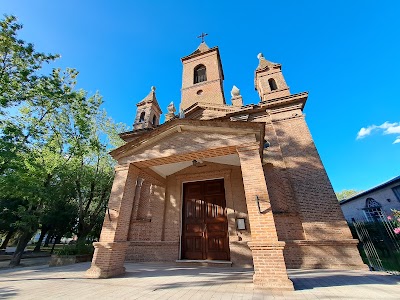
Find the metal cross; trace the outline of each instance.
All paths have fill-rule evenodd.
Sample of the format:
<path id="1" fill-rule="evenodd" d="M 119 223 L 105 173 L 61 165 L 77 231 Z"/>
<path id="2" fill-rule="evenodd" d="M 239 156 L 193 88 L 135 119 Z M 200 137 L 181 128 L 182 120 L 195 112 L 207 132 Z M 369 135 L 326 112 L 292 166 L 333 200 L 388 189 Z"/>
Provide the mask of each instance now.
<path id="1" fill-rule="evenodd" d="M 201 38 L 202 40 L 202 44 L 204 41 L 204 37 L 209 35 L 206 33 L 202 33 L 201 35 L 196 38 Z"/>

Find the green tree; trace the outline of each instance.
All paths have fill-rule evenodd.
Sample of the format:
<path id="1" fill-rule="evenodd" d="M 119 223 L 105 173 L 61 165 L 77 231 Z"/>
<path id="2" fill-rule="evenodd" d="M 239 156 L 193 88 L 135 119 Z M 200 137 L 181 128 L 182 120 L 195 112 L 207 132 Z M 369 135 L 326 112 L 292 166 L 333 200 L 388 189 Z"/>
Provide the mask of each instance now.
<path id="1" fill-rule="evenodd" d="M 0 200 L 0 234 L 4 234 L 4 239 L 0 247 L 0 249 L 6 248 L 8 243 L 12 237 L 16 232 L 16 222 L 19 221 L 19 217 L 17 214 L 18 207 L 24 204 L 21 199 L 15 198 L 2 197 Z"/>
<path id="2" fill-rule="evenodd" d="M 335 193 L 337 197 L 338 201 L 339 201 L 343 200 L 348 199 L 362 192 L 363 191 L 351 190 L 342 190 L 341 192 L 337 192 Z"/>
<path id="3" fill-rule="evenodd" d="M 3 20 L 0 20 L 0 115 L 4 108 L 21 102 L 36 96 L 35 92 L 37 82 L 44 78 L 39 72 L 44 64 L 56 59 L 59 55 L 46 54 L 35 51 L 33 44 L 24 41 L 18 38 L 18 32 L 22 29 L 22 25 L 18 23 L 15 16 L 9 16 L 5 15 Z"/>
<path id="4" fill-rule="evenodd" d="M 113 162 L 107 153 L 112 144 L 122 144 L 117 134 L 124 126 L 113 122 L 100 107 L 104 101 L 99 94 L 88 96 L 84 90 L 75 90 L 77 71 L 73 69 L 53 69 L 51 74 L 37 76 L 43 62 L 52 60 L 57 56 L 35 53 L 33 46 L 17 39 L 16 32 L 23 27 L 15 23 L 15 17 L 7 17 L 1 23 L 3 36 L 10 38 L 2 38 L 3 64 L 2 78 L 0 126 L 0 195 L 9 201 L 16 199 L 21 202 L 14 205 L 12 215 L 19 217 L 12 224 L 13 229 L 20 232 L 16 251 L 9 265 L 15 266 L 19 264 L 24 249 L 32 236 L 41 225 L 43 229 L 50 228 L 54 234 L 60 235 L 73 228 L 78 235 L 80 240 L 84 240 L 98 225 L 109 196 L 113 174 Z M 6 107 L 19 103 L 19 111 L 11 116 Z M 24 63 L 17 59 L 11 59 L 11 52 L 22 58 L 27 57 L 28 61 Z M 20 46 L 11 47 L 13 41 Z"/>

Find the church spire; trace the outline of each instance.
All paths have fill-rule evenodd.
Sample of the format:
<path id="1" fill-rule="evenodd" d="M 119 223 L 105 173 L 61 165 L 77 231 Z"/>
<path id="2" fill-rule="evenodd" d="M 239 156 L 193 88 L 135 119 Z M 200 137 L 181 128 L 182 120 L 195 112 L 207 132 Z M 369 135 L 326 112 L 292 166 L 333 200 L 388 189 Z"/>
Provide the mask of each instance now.
<path id="1" fill-rule="evenodd" d="M 133 126 L 133 129 L 136 130 L 148 128 L 152 128 L 160 124 L 160 116 L 162 112 L 158 103 L 155 91 L 156 89 L 153 85 L 149 94 L 141 101 L 137 105 L 137 111 L 135 119 Z"/>
<path id="2" fill-rule="evenodd" d="M 266 101 L 290 95 L 289 87 L 287 85 L 282 73 L 281 68 L 281 64 L 276 63 L 269 61 L 264 57 L 262 53 L 259 53 L 257 56 L 259 62 L 258 66 L 255 71 L 255 88 L 258 92 L 260 97 L 260 101 Z"/>

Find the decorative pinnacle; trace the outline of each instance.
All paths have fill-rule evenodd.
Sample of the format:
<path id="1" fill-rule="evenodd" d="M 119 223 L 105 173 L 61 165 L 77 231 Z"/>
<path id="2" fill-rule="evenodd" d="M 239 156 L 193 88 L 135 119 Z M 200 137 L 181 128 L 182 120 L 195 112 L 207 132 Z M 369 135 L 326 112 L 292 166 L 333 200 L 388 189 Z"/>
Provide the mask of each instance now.
<path id="1" fill-rule="evenodd" d="M 156 87 L 155 86 L 151 86 L 151 91 L 153 91 L 153 93 L 156 89 Z"/>
<path id="2" fill-rule="evenodd" d="M 263 53 L 260 52 L 257 56 L 257 57 L 260 61 L 261 58 L 264 58 Z"/>
<path id="3" fill-rule="evenodd" d="M 174 114 L 176 111 L 176 109 L 173 102 L 171 101 L 172 102 L 168 105 L 167 110 L 168 108 L 168 113 L 170 114 Z"/>
<path id="4" fill-rule="evenodd" d="M 240 91 L 234 84 L 233 87 L 231 91 L 231 95 L 232 97 L 236 97 L 240 96 Z"/>

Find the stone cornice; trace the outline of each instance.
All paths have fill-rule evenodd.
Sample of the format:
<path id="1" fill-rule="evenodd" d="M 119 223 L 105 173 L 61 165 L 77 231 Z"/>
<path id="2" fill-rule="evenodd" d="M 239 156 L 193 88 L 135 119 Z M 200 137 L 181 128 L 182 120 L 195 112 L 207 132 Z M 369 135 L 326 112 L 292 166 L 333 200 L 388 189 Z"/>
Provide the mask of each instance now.
<path id="1" fill-rule="evenodd" d="M 226 120 L 203 120 L 181 119 L 175 119 L 162 125 L 151 131 L 147 132 L 136 139 L 127 143 L 124 145 L 110 152 L 111 156 L 116 159 L 123 157 L 127 152 L 146 144 L 152 141 L 160 140 L 176 132 L 181 132 L 182 130 L 195 131 L 205 131 L 204 129 L 208 127 L 211 130 L 217 132 L 228 132 L 237 134 L 244 133 L 256 133 L 262 137 L 264 133 L 264 123 L 237 122 L 233 122 Z"/>
<path id="2" fill-rule="evenodd" d="M 300 93 L 282 97 L 266 101 L 263 101 L 258 104 L 250 104 L 242 107 L 238 110 L 214 119 L 217 120 L 224 120 L 229 118 L 246 114 L 253 114 L 258 112 L 262 112 L 268 109 L 271 114 L 277 113 L 282 111 L 288 111 L 296 109 L 300 109 L 303 110 L 308 96 L 308 92 Z"/>
<path id="3" fill-rule="evenodd" d="M 183 174 L 175 175 L 176 180 L 181 182 L 197 180 L 207 179 L 220 177 L 224 177 L 224 178 L 231 175 L 231 169 L 221 169 L 223 170 L 211 171 L 207 171 L 194 174 Z"/>
<path id="4" fill-rule="evenodd" d="M 302 104 L 300 109 L 303 109 L 307 100 L 308 96 L 308 92 L 303 92 L 301 93 L 295 94 L 265 101 L 260 102 L 259 105 L 264 108 L 272 108 L 286 106 L 298 103 Z"/>
<path id="5" fill-rule="evenodd" d="M 218 105 L 210 103 L 204 102 L 197 102 L 186 108 L 185 112 L 186 116 L 188 116 L 200 109 L 219 111 L 230 113 L 240 110 L 240 107 L 236 107 L 227 105 Z"/>

